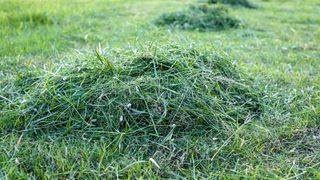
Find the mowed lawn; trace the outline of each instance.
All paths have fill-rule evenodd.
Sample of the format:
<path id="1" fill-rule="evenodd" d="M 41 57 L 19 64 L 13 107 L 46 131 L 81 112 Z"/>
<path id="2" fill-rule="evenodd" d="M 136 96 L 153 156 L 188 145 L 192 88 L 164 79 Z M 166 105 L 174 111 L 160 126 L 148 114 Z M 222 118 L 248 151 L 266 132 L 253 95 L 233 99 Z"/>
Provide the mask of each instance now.
<path id="1" fill-rule="evenodd" d="M 92 178 L 129 179 L 159 179 L 163 178 L 176 179 L 220 178 L 225 179 L 320 179 L 320 2 L 316 0 L 251 0 L 258 8 L 250 9 L 238 6 L 227 6 L 230 14 L 240 20 L 240 28 L 203 32 L 156 26 L 153 21 L 162 14 L 187 8 L 189 4 L 198 4 L 198 0 L 61 0 L 52 1 L 32 0 L 25 1 L 14 0 L 0 0 L 0 179 L 55 179 Z M 33 79 L 26 75 L 39 73 L 47 83 L 52 75 L 64 67 L 81 66 L 89 61 L 99 61 L 95 52 L 97 48 L 108 57 L 128 49 L 133 53 L 154 46 L 165 47 L 169 44 L 185 47 L 195 47 L 200 51 L 212 52 L 226 59 L 235 65 L 237 71 L 242 73 L 253 82 L 253 87 L 261 91 L 262 110 L 258 116 L 242 123 L 235 123 L 229 126 L 199 126 L 183 131 L 176 129 L 172 123 L 166 127 L 165 133 L 155 133 L 147 129 L 128 128 L 121 130 L 106 130 L 102 127 L 88 125 L 84 128 L 64 127 L 60 129 L 47 127 L 43 128 L 37 124 L 47 117 L 33 119 L 29 122 L 22 122 L 23 112 L 16 109 L 29 109 L 21 104 L 25 101 L 31 101 L 28 97 L 37 97 L 22 89 L 17 89 L 19 82 L 32 85 Z M 72 118 L 66 117 L 66 122 L 72 122 Z M 46 77 L 42 72 L 49 72 Z"/>

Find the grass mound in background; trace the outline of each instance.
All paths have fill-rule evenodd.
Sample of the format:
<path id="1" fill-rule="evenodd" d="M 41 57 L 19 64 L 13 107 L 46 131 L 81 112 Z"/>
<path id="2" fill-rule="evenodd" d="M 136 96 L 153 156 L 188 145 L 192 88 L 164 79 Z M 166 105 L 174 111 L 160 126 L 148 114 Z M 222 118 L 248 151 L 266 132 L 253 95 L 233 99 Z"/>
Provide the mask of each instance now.
<path id="1" fill-rule="evenodd" d="M 76 65 L 70 65 L 49 71 L 34 70 L 21 74 L 21 78 L 15 82 L 15 99 L 8 94 L 2 94 L 1 96 L 12 100 L 2 107 L 12 107 L 3 111 L 0 120 L 0 126 L 5 129 L 15 128 L 24 129 L 50 129 L 54 130 L 65 129 L 69 130 L 95 128 L 113 131 L 134 128 L 150 128 L 159 133 L 172 125 L 184 130 L 192 129 L 199 125 L 218 129 L 229 123 L 242 123 L 247 119 L 259 113 L 259 93 L 247 78 L 242 78 L 233 65 L 227 60 L 206 51 L 199 51 L 193 48 L 183 48 L 170 45 L 163 47 L 156 47 L 143 51 L 120 52 L 112 55 L 115 59 L 111 61 L 97 52 L 99 61 L 92 61 L 82 62 Z"/>
<path id="2" fill-rule="evenodd" d="M 27 25 L 31 26 L 50 25 L 57 23 L 57 19 L 54 17 L 46 13 L 31 13 L 19 14 L 17 13 L 15 14 L 2 17 L 2 20 L 0 17 L 0 21 L 5 24 L 8 24 L 16 26 Z"/>
<path id="3" fill-rule="evenodd" d="M 256 8 L 256 6 L 251 3 L 247 0 L 208 0 L 208 3 L 211 4 L 215 4 L 219 3 L 232 5 L 236 5 L 243 6 L 249 8 Z"/>
<path id="4" fill-rule="evenodd" d="M 35 10 L 33 9 L 36 5 L 30 1 L 22 3 L 18 1 L 13 0 L 11 1 L 5 2 L 0 4 L 0 23 L 5 26 L 12 26 L 21 28 L 23 25 L 32 27 L 53 25 L 58 23 L 58 18 L 51 13 L 44 11 Z"/>
<path id="5" fill-rule="evenodd" d="M 155 24 L 162 26 L 166 26 L 177 27 L 181 29 L 191 30 L 206 31 L 222 30 L 230 28 L 237 28 L 239 25 L 239 20 L 236 19 L 230 16 L 227 9 L 221 6 L 212 6 L 203 4 L 205 5 L 192 5 L 187 9 L 181 11 L 170 13 L 164 14 L 155 20 Z"/>

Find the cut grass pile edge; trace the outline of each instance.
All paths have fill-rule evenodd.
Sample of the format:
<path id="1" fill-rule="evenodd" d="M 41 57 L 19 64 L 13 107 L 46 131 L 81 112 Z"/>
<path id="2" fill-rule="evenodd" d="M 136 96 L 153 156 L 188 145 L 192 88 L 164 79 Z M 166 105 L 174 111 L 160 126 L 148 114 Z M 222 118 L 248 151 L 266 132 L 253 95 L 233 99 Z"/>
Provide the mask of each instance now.
<path id="1" fill-rule="evenodd" d="M 174 126 L 182 130 L 189 130 L 199 126 L 207 127 L 218 131 L 227 125 L 240 124 L 253 117 L 258 116 L 261 110 L 260 92 L 252 84 L 249 78 L 244 73 L 239 73 L 231 62 L 208 51 L 200 51 L 195 48 L 185 48 L 173 45 L 151 47 L 147 50 L 121 51 L 112 55 L 110 60 L 97 51 L 97 59 L 69 65 L 49 70 L 34 69 L 21 72 L 10 91 L 15 91 L 15 93 L 1 94 L 8 101 L 1 101 L 0 106 L 7 109 L 1 112 L 0 127 L 7 130 L 14 129 L 57 130 L 61 129 L 68 130 L 79 130 L 89 128 L 96 128 L 111 131 L 120 131 L 126 129 L 150 128 L 156 133 L 164 132 L 170 127 Z"/>
<path id="2" fill-rule="evenodd" d="M 208 0 L 208 3 L 211 4 L 226 4 L 236 6 L 234 5 L 238 6 L 242 6 L 248 8 L 256 8 L 256 6 L 249 1 L 247 0 Z"/>
<path id="3" fill-rule="evenodd" d="M 180 29 L 186 30 L 209 31 L 214 31 L 223 30 L 231 28 L 237 28 L 241 22 L 239 20 L 229 15 L 228 10 L 225 6 L 202 4 L 200 5 L 191 5 L 186 9 L 180 11 L 169 13 L 162 14 L 161 16 L 154 20 L 155 25 L 163 26 L 176 27 Z"/>

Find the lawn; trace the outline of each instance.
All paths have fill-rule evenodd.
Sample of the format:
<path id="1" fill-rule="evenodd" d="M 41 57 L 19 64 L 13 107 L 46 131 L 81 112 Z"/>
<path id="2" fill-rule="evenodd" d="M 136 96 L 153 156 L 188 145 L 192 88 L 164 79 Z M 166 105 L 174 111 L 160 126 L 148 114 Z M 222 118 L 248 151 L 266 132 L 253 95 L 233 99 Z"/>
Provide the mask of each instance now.
<path id="1" fill-rule="evenodd" d="M 226 7 L 229 18 L 234 18 L 238 24 L 222 28 L 198 28 L 191 26 L 196 20 L 176 26 L 158 25 L 156 21 L 165 16 L 170 18 L 177 12 L 189 12 L 188 6 L 204 3 L 197 0 L 60 0 L 53 1 L 31 0 L 0 0 L 0 179 L 202 179 L 320 179 L 320 2 L 316 0 L 250 0 L 255 8 L 227 5 L 207 5 Z M 191 18 L 198 17 L 196 12 Z"/>

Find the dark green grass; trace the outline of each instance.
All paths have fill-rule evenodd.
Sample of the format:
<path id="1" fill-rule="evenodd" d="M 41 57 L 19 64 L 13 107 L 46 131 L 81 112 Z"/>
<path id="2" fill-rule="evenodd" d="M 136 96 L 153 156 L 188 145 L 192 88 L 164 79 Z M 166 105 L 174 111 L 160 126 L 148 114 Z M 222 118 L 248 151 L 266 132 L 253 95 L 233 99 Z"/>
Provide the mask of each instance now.
<path id="1" fill-rule="evenodd" d="M 182 29 L 188 30 L 207 31 L 214 31 L 227 29 L 232 28 L 238 28 L 240 21 L 228 14 L 228 10 L 224 7 L 220 6 L 198 5 L 191 5 L 189 8 L 181 11 L 170 13 L 166 13 L 162 15 L 157 19 L 155 20 L 155 24 L 162 26 L 176 27 Z"/>
<path id="2" fill-rule="evenodd" d="M 241 6 L 249 8 L 255 8 L 257 7 L 250 2 L 251 1 L 245 0 L 208 0 L 208 3 L 211 4 L 215 4 L 219 3 L 224 4 L 234 5 Z"/>
<path id="3" fill-rule="evenodd" d="M 78 130 L 90 128 L 96 128 L 107 131 L 153 127 L 154 133 L 162 132 L 167 133 L 167 127 L 174 125 L 181 130 L 189 130 L 201 126 L 219 131 L 226 125 L 242 124 L 246 120 L 259 115 L 261 110 L 260 103 L 260 92 L 253 87 L 251 82 L 236 71 L 234 66 L 227 60 L 205 51 L 199 51 L 193 48 L 182 48 L 171 45 L 160 47 L 150 47 L 144 51 L 135 50 L 127 52 L 123 51 L 106 58 L 97 52 L 99 61 L 90 61 L 65 67 L 58 66 L 59 70 L 55 68 L 49 70 L 31 69 L 22 72 L 14 83 L 14 88 L 21 97 L 4 96 L 13 101 L 1 106 L 9 107 L 5 113 L 1 113 L 0 127 L 4 129 L 25 129 Z"/>

